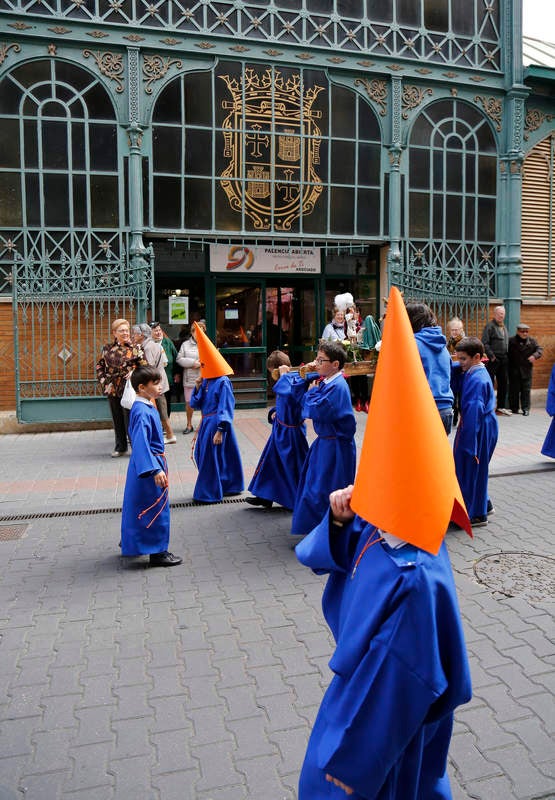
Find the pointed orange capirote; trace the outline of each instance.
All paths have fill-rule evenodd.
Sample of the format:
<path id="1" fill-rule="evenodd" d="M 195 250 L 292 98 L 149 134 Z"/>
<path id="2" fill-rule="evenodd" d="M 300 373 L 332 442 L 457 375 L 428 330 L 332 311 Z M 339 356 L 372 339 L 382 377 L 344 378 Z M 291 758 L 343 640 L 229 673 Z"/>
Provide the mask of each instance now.
<path id="1" fill-rule="evenodd" d="M 194 322 L 193 326 L 199 353 L 199 360 L 201 364 L 200 370 L 202 378 L 216 378 L 221 376 L 234 374 L 233 370 L 206 334 L 203 329 Z"/>
<path id="2" fill-rule="evenodd" d="M 433 554 L 437 554 L 450 521 L 454 521 L 472 535 L 472 531 L 456 475 L 452 450 L 427 380 L 407 313 L 399 289 L 392 287 L 387 306 L 387 312 L 361 454 L 350 507 L 362 518 L 397 537 Z"/>

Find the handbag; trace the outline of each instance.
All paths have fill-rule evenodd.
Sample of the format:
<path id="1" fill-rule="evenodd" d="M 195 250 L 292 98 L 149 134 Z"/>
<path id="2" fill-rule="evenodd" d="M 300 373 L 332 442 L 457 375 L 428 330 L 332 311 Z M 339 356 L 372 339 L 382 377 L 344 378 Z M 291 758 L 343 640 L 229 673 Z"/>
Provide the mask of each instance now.
<path id="1" fill-rule="evenodd" d="M 136 398 L 136 393 L 133 387 L 129 378 L 127 378 L 123 394 L 120 402 L 122 407 L 130 410 Z"/>

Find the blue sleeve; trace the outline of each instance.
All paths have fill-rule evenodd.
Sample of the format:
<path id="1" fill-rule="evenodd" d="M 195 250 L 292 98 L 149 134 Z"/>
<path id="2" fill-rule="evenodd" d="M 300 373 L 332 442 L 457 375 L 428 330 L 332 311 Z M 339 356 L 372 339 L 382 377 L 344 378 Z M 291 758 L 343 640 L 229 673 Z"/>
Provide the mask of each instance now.
<path id="1" fill-rule="evenodd" d="M 555 364 L 551 374 L 548 390 L 546 404 L 546 412 L 551 416 L 555 416 Z"/>
<path id="2" fill-rule="evenodd" d="M 217 415 L 217 429 L 221 431 L 227 431 L 233 422 L 235 403 L 233 391 L 231 383 L 226 376 L 220 379 Z"/>
<path id="3" fill-rule="evenodd" d="M 135 403 L 130 414 L 129 425 L 129 431 L 132 447 L 132 455 L 138 476 L 142 478 L 154 475 L 161 471 L 160 464 L 152 452 L 150 424 L 148 415 L 136 408 L 137 403 Z"/>
<path id="4" fill-rule="evenodd" d="M 193 408 L 202 410 L 203 402 L 202 398 L 205 381 L 203 380 L 200 386 L 194 388 L 191 396 L 190 403 L 191 408 Z"/>
<path id="5" fill-rule="evenodd" d="M 356 516 L 351 523 L 340 526 L 334 525 L 330 509 L 317 527 L 296 546 L 295 550 L 298 560 L 304 565 L 310 568 L 317 574 L 338 572 L 346 574 L 351 568 L 352 556 L 362 528 L 368 524 Z"/>

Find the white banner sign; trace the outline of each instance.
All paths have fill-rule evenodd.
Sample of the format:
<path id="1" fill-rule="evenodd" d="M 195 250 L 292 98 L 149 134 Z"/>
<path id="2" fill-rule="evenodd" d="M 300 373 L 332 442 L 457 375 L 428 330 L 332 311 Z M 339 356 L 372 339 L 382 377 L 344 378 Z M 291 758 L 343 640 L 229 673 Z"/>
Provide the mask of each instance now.
<path id="1" fill-rule="evenodd" d="M 217 245 L 210 245 L 210 271 L 234 274 L 270 273 L 299 274 L 316 274 L 321 272 L 320 248 L 265 246 Z"/>

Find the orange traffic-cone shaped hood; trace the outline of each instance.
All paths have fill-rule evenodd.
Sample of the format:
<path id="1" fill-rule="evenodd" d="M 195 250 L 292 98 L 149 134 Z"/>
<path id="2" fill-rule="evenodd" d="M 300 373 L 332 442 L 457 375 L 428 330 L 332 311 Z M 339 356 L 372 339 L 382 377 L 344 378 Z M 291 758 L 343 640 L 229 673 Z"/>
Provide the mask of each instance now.
<path id="1" fill-rule="evenodd" d="M 456 475 L 451 447 L 426 378 L 408 316 L 399 290 L 393 286 L 390 293 L 383 335 L 361 454 L 351 504 L 354 511 L 364 519 L 399 538 L 433 554 L 437 554 L 451 519 L 472 535 L 472 531 Z"/>
<path id="2" fill-rule="evenodd" d="M 214 378 L 233 374 L 233 370 L 200 326 L 195 323 L 193 325 L 199 353 L 200 369 L 202 378 Z"/>

